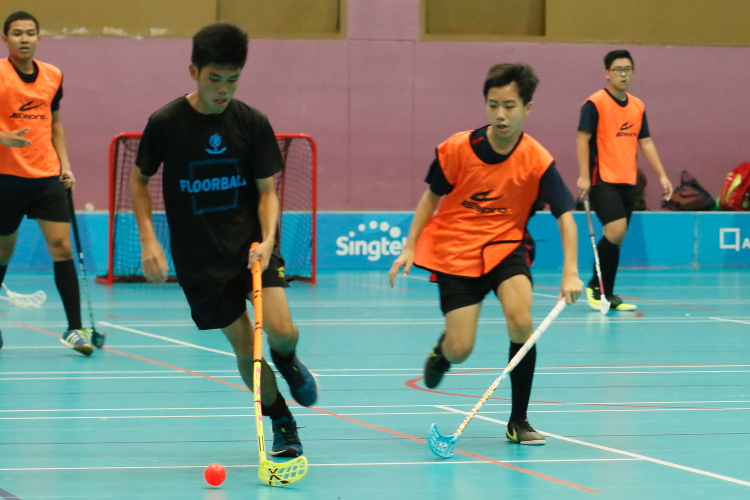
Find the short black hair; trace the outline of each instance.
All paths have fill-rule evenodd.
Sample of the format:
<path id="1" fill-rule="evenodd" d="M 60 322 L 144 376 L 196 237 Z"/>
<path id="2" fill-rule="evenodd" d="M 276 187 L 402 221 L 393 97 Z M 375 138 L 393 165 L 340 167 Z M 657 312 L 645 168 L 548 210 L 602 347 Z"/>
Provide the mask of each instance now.
<path id="1" fill-rule="evenodd" d="M 217 22 L 204 27 L 194 35 L 191 61 L 199 70 L 204 67 L 210 65 L 235 69 L 241 69 L 246 61 L 248 49 L 248 34 L 237 26 L 226 22 Z"/>
<path id="2" fill-rule="evenodd" d="M 619 49 L 611 51 L 605 55 L 604 59 L 605 69 L 611 69 L 611 65 L 616 59 L 625 58 L 629 59 L 634 68 L 634 62 L 632 57 L 628 50 Z"/>
<path id="3" fill-rule="evenodd" d="M 10 27 L 13 22 L 23 20 L 30 20 L 34 22 L 36 27 L 37 33 L 39 32 L 39 24 L 36 18 L 31 14 L 27 12 L 23 11 L 18 11 L 9 15 L 4 22 L 3 33 L 7 37 Z"/>
<path id="4" fill-rule="evenodd" d="M 494 65 L 488 72 L 484 85 L 484 97 L 486 98 L 490 89 L 494 87 L 503 87 L 515 82 L 518 88 L 518 94 L 524 104 L 528 104 L 532 99 L 539 80 L 531 67 L 524 64 L 510 64 L 507 63 Z"/>

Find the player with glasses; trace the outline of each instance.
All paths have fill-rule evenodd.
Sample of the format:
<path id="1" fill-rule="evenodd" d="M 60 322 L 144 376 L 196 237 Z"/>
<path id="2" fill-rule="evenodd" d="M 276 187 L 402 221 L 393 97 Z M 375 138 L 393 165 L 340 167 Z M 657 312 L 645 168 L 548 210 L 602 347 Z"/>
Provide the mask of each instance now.
<path id="1" fill-rule="evenodd" d="M 637 168 L 636 155 L 639 147 L 659 179 L 665 199 L 671 196 L 673 188 L 665 172 L 650 134 L 643 101 L 626 92 L 633 81 L 634 65 L 633 58 L 627 50 L 616 50 L 608 53 L 604 59 L 607 86 L 590 96 L 582 106 L 576 142 L 577 155 L 580 173 L 577 183 L 580 199 L 588 195 L 592 206 L 603 226 L 603 236 L 597 245 L 605 297 L 610 303 L 610 309 L 617 311 L 629 311 L 637 309 L 635 305 L 623 303 L 622 299 L 614 294 L 615 279 L 619 263 L 620 251 L 634 206 L 636 191 Z M 595 269 L 586 291 L 589 305 L 595 309 L 600 309 L 602 299 L 597 274 Z"/>

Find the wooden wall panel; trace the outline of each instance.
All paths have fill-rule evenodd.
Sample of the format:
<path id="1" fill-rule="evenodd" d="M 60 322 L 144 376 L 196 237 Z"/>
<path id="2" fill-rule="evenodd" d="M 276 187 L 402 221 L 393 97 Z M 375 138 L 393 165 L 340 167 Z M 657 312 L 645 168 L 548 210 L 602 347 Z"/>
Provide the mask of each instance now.
<path id="1" fill-rule="evenodd" d="M 424 28 L 425 35 L 478 35 L 541 36 L 545 35 L 545 0 L 423 0 Z"/>
<path id="2" fill-rule="evenodd" d="M 29 12 L 39 20 L 43 35 L 61 36 L 116 36 L 139 37 L 151 36 L 162 37 L 191 37 L 201 27 L 214 21 L 216 17 L 216 0 L 64 0 L 0 0 L 0 17 L 3 21 L 10 13 L 20 10 Z"/>
<path id="3" fill-rule="evenodd" d="M 750 46 L 750 3 L 746 0 L 630 0 L 626 4 L 613 0 L 547 0 L 547 34 L 550 41 L 626 43 L 670 45 Z"/>
<path id="4" fill-rule="evenodd" d="M 217 19 L 235 23 L 247 30 L 251 38 L 343 38 L 344 0 L 218 0 Z"/>

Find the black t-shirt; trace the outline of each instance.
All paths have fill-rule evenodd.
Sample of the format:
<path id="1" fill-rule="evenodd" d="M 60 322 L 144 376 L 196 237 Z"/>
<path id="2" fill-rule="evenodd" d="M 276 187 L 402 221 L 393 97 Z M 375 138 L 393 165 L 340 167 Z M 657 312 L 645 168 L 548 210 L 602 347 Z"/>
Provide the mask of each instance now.
<path id="1" fill-rule="evenodd" d="M 184 286 L 208 285 L 224 282 L 238 275 L 246 267 L 251 243 L 262 241 L 258 209 L 259 196 L 255 180 L 267 178 L 282 170 L 284 165 L 273 130 L 265 115 L 241 102 L 233 99 L 222 114 L 201 114 L 192 107 L 184 96 L 155 112 L 150 118 L 141 139 L 136 162 L 143 175 L 152 176 L 163 162 L 163 190 L 166 214 L 170 229 L 171 251 L 179 282 Z"/>
<path id="2" fill-rule="evenodd" d="M 547 202 L 553 215 L 557 218 L 566 212 L 575 209 L 575 200 L 556 169 L 554 161 L 540 179 L 539 190 L 539 199 Z M 515 148 L 506 155 L 499 154 L 492 148 L 486 136 L 488 126 L 474 130 L 470 136 L 470 141 L 474 152 L 481 161 L 485 163 L 499 166 L 512 155 Z M 439 196 L 443 196 L 449 193 L 454 187 L 447 181 L 437 158 L 436 158 L 431 165 L 425 181 L 430 185 L 430 191 Z"/>

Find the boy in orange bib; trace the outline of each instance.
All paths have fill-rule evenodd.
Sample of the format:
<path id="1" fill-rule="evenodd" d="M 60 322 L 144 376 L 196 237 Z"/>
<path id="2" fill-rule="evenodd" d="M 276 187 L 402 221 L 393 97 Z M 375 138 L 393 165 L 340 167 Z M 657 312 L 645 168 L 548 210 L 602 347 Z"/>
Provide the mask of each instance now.
<path id="1" fill-rule="evenodd" d="M 59 118 L 59 109 L 62 96 L 62 72 L 53 65 L 33 60 L 40 39 L 38 22 L 30 13 L 19 11 L 10 15 L 4 22 L 2 38 L 8 48 L 9 58 L 0 60 L 0 189 L 0 285 L 3 280 L 15 248 L 19 227 L 24 216 L 36 219 L 43 234 L 53 261 L 55 282 L 63 303 L 69 326 L 60 340 L 65 345 L 87 356 L 93 354 L 94 348 L 90 341 L 90 331 L 82 328 L 79 287 L 70 239 L 70 211 L 67 192 L 75 183 L 67 153 L 64 130 Z"/>
<path id="2" fill-rule="evenodd" d="M 431 165 L 426 181 L 430 185 L 419 201 L 403 252 L 393 263 L 389 276 L 391 287 L 402 266 L 406 276 L 412 265 L 431 271 L 432 281 L 438 283 L 442 311 L 445 317 L 445 330 L 428 357 L 424 369 L 424 381 L 428 388 L 435 388 L 452 364 L 465 361 L 473 349 L 481 303 L 490 290 L 498 297 L 505 315 L 510 342 L 510 360 L 534 331 L 531 312 L 532 290 L 530 266 L 533 261 L 533 241 L 525 228 L 539 198 L 548 202 L 560 228 L 564 253 L 564 265 L 561 294 L 570 305 L 576 301 L 582 289 L 577 266 L 577 230 L 571 212 L 575 207 L 575 201 L 556 170 L 552 156 L 535 140 L 522 132 L 521 127 L 532 106 L 532 99 L 538 80 L 531 67 L 520 64 L 499 64 L 490 69 L 484 85 L 485 104 L 489 125 L 476 130 L 457 133 L 438 146 L 436 158 Z M 526 414 L 531 392 L 537 349 L 533 347 L 511 373 L 512 409 L 506 434 L 510 441 L 522 444 L 545 444 L 544 436 L 533 429 Z"/>
<path id="3" fill-rule="evenodd" d="M 580 173 L 577 183 L 580 198 L 589 196 L 593 208 L 603 226 L 603 236 L 597 246 L 605 295 L 612 310 L 623 311 L 636 310 L 635 305 L 625 303 L 613 292 L 621 247 L 624 240 L 635 201 L 637 170 L 636 154 L 639 145 L 659 179 L 666 199 L 671 196 L 673 188 L 665 173 L 649 131 L 643 101 L 626 92 L 633 80 L 634 64 L 630 53 L 625 50 L 616 50 L 608 53 L 604 58 L 607 87 L 591 95 L 582 106 L 576 145 Z M 592 308 L 600 310 L 601 292 L 595 268 L 593 276 L 586 290 L 588 303 Z"/>

